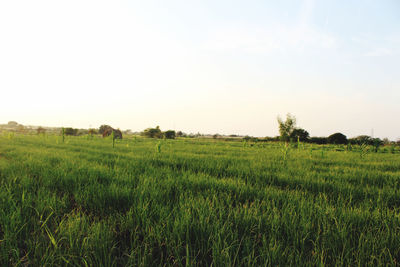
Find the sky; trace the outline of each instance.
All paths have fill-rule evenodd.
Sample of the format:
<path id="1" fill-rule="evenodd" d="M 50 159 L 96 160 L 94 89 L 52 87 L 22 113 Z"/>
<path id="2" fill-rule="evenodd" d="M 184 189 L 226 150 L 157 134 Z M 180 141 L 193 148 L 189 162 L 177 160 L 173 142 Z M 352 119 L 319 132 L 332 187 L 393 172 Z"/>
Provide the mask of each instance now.
<path id="1" fill-rule="evenodd" d="M 81 128 L 98 127 L 102 124 L 108 124 L 116 128 L 138 131 L 158 125 L 164 130 L 170 129 L 181 130 L 188 133 L 235 134 L 257 136 L 278 136 L 277 116 L 285 117 L 288 112 L 297 117 L 297 126 L 305 129 L 313 136 L 327 136 L 336 132 L 352 137 L 364 134 L 394 140 L 400 139 L 400 1 L 311 0 L 297 1 L 232 0 L 106 1 L 54 1 L 36 1 L 2 0 L 0 4 L 0 124 L 13 120 L 25 125 L 59 126 Z"/>

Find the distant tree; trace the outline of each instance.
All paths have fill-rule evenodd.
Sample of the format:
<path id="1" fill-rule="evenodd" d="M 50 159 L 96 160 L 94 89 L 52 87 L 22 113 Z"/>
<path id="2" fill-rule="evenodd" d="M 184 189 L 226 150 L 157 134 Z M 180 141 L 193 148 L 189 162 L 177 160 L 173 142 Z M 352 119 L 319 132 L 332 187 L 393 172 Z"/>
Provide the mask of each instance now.
<path id="1" fill-rule="evenodd" d="M 113 129 L 114 133 L 114 138 L 117 139 L 122 139 L 123 137 L 122 138 L 122 133 L 120 129 Z"/>
<path id="2" fill-rule="evenodd" d="M 176 134 L 177 137 L 183 137 L 184 135 L 185 134 L 181 131 L 178 131 Z"/>
<path id="3" fill-rule="evenodd" d="M 176 135 L 176 132 L 173 130 L 167 130 L 169 131 L 165 131 L 163 134 L 166 139 L 175 139 Z"/>
<path id="4" fill-rule="evenodd" d="M 384 143 L 384 141 L 379 138 L 373 138 L 372 140 L 372 144 L 374 147 L 374 152 L 378 152 L 380 145 L 381 147 Z"/>
<path id="5" fill-rule="evenodd" d="M 361 135 L 354 138 L 352 138 L 348 141 L 352 144 L 363 145 L 361 144 L 371 145 L 373 144 L 373 140 L 370 136 L 366 135 Z"/>
<path id="6" fill-rule="evenodd" d="M 247 135 L 241 139 L 244 141 L 249 141 L 253 138 L 249 136 Z"/>
<path id="7" fill-rule="evenodd" d="M 373 145 L 374 141 L 372 137 L 370 136 L 364 135 L 360 135 L 362 136 L 358 136 L 357 139 L 357 141 L 358 139 L 360 143 L 363 144 Z"/>
<path id="8" fill-rule="evenodd" d="M 69 128 L 65 128 L 65 133 L 64 131 L 65 135 L 75 136 L 78 135 L 78 129 L 73 129 L 75 128 L 67 127 Z"/>
<path id="9" fill-rule="evenodd" d="M 328 142 L 328 141 L 327 137 L 311 137 L 309 140 L 310 143 L 319 144 L 327 144 Z"/>
<path id="10" fill-rule="evenodd" d="M 290 139 L 295 141 L 298 140 L 302 142 L 305 142 L 309 140 L 309 133 L 305 130 L 300 128 L 296 128 L 291 132 L 290 137 Z"/>
<path id="11" fill-rule="evenodd" d="M 103 138 L 110 136 L 114 131 L 114 139 L 122 139 L 122 132 L 118 129 L 108 128 L 107 130 L 103 132 L 102 137 L 103 135 Z"/>
<path id="12" fill-rule="evenodd" d="M 213 139 L 217 139 L 219 136 L 219 134 L 217 133 L 213 135 Z"/>
<path id="13" fill-rule="evenodd" d="M 158 125 L 156 128 L 148 128 L 143 131 L 143 135 L 150 138 L 162 138 L 163 136 L 162 132 L 159 127 Z"/>
<path id="14" fill-rule="evenodd" d="M 102 136 L 104 132 L 108 130 L 113 129 L 111 126 L 107 125 L 101 125 L 99 128 L 99 134 L 102 134 Z"/>
<path id="15" fill-rule="evenodd" d="M 37 132 L 38 136 L 40 134 L 45 134 L 46 130 L 46 129 L 40 126 L 37 128 Z"/>
<path id="16" fill-rule="evenodd" d="M 268 137 L 264 137 L 264 141 L 279 141 L 280 140 L 280 136 L 270 137 L 266 136 Z"/>
<path id="17" fill-rule="evenodd" d="M 344 134 L 340 133 L 335 133 L 331 135 L 327 138 L 328 143 L 333 144 L 347 144 L 348 142 L 347 138 Z"/>
<path id="18" fill-rule="evenodd" d="M 91 128 L 88 130 L 88 134 L 93 136 L 93 135 L 97 134 L 97 130 L 93 128 Z"/>
<path id="19" fill-rule="evenodd" d="M 286 142 L 290 140 L 290 137 L 295 128 L 296 124 L 296 118 L 289 113 L 288 113 L 286 117 L 286 120 L 284 121 L 278 116 L 277 121 L 278 119 L 280 137 L 282 141 L 286 141 Z"/>

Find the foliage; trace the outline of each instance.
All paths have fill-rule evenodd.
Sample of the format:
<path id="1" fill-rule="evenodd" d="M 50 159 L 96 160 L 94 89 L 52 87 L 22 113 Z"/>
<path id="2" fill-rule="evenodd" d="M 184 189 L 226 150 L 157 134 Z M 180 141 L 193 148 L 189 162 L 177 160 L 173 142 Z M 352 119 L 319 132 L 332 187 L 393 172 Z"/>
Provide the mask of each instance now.
<path id="1" fill-rule="evenodd" d="M 102 133 L 103 138 L 105 137 L 112 136 L 112 140 L 118 139 L 122 139 L 122 132 L 118 129 L 109 128 L 103 132 L 103 135 Z"/>
<path id="2" fill-rule="evenodd" d="M 290 137 L 295 128 L 296 124 L 296 118 L 289 113 L 288 113 L 286 117 L 286 120 L 284 121 L 278 116 L 277 121 L 278 119 L 280 137 L 282 141 L 289 141 L 290 139 Z"/>
<path id="3" fill-rule="evenodd" d="M 349 139 L 349 142 L 354 145 L 360 145 L 364 144 L 368 145 L 372 145 L 373 141 L 371 137 L 367 135 L 361 135 L 354 138 Z"/>
<path id="4" fill-rule="evenodd" d="M 310 143 L 318 144 L 322 145 L 320 144 L 327 144 L 328 142 L 328 141 L 327 137 L 311 137 L 309 140 Z"/>
<path id="5" fill-rule="evenodd" d="M 334 133 L 327 138 L 327 142 L 330 144 L 347 144 L 348 142 L 347 138 L 344 134 L 340 133 Z"/>
<path id="6" fill-rule="evenodd" d="M 99 134 L 103 135 L 104 133 L 113 129 L 111 126 L 107 125 L 101 125 L 99 128 Z"/>
<path id="7" fill-rule="evenodd" d="M 175 139 L 176 135 L 176 132 L 173 130 L 167 130 L 169 131 L 165 131 L 163 134 L 163 136 L 167 139 Z"/>
<path id="8" fill-rule="evenodd" d="M 297 141 L 298 140 L 302 142 L 307 142 L 309 139 L 309 133 L 305 130 L 301 128 L 295 128 L 290 134 L 290 139 L 293 140 Z"/>
<path id="9" fill-rule="evenodd" d="M 280 140 L 280 136 L 272 137 L 267 137 L 269 136 L 265 137 L 264 136 L 263 141 L 268 142 L 276 142 Z"/>
<path id="10" fill-rule="evenodd" d="M 161 131 L 159 126 L 156 126 L 156 128 L 148 128 L 143 131 L 143 135 L 146 137 L 153 138 L 162 138 L 163 136 L 162 131 Z"/>
<path id="11" fill-rule="evenodd" d="M 384 140 L 383 142 L 380 138 L 373 138 L 372 140 L 372 144 L 374 148 L 374 152 L 377 153 L 379 149 L 379 147 L 383 145 L 384 144 Z"/>
<path id="12" fill-rule="evenodd" d="M 69 127 L 67 127 L 69 128 L 65 128 L 65 135 L 73 136 L 77 136 L 78 135 L 78 131 L 80 130 L 76 129 L 73 128 Z"/>

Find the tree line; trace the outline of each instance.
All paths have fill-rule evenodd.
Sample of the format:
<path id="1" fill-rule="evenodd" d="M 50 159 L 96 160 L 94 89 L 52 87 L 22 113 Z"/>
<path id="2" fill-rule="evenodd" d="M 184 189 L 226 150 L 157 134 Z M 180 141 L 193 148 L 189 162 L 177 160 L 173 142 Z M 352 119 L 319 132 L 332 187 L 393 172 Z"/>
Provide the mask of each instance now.
<path id="1" fill-rule="evenodd" d="M 381 145 L 391 143 L 387 138 L 384 139 L 376 138 L 366 135 L 362 135 L 352 138 L 348 138 L 343 134 L 338 132 L 331 135 L 327 137 L 310 137 L 309 133 L 305 130 L 296 126 L 296 118 L 290 114 L 287 114 L 286 120 L 283 120 L 278 116 L 277 120 L 279 125 L 279 130 L 280 136 L 275 139 L 281 140 L 279 141 L 292 142 L 298 141 L 319 144 L 340 144 L 347 145 L 345 144 L 360 145 L 364 144 L 367 145 L 379 146 Z"/>
<path id="2" fill-rule="evenodd" d="M 297 141 L 318 144 L 332 144 L 371 145 L 375 147 L 386 144 L 395 144 L 400 145 L 400 139 L 396 142 L 390 140 L 386 138 L 382 139 L 373 137 L 366 135 L 362 135 L 352 138 L 348 138 L 343 133 L 337 132 L 325 137 L 311 137 L 308 131 L 297 126 L 296 117 L 288 113 L 285 120 L 279 117 L 277 119 L 279 127 L 279 136 L 261 138 L 248 136 L 230 135 L 226 136 L 218 134 L 210 135 L 198 134 L 187 134 L 181 131 L 170 130 L 162 131 L 159 126 L 152 128 L 148 128 L 137 134 L 150 138 L 157 138 L 174 139 L 178 137 L 185 137 L 189 138 L 202 137 L 211 137 L 215 139 L 230 141 L 238 140 L 251 141 L 255 142 L 259 141 L 263 142 L 268 141 L 299 142 Z M 28 133 L 34 131 L 38 134 L 44 134 L 49 132 L 54 133 L 60 132 L 62 135 L 71 136 L 91 135 L 91 136 L 99 134 L 105 137 L 113 135 L 115 139 L 122 139 L 123 134 L 132 134 L 131 130 L 122 131 L 105 124 L 97 128 L 81 129 L 69 127 L 64 128 L 38 127 L 34 128 L 30 127 L 26 127 L 11 120 L 7 125 L 0 125 L 0 130 L 2 127 L 8 130 L 23 133 Z"/>

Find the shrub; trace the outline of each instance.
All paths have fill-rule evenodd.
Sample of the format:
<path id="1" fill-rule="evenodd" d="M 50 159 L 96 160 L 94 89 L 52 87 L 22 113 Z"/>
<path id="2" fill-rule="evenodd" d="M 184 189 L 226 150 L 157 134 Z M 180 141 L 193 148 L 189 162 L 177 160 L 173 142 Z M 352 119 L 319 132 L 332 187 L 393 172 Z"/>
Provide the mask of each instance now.
<path id="1" fill-rule="evenodd" d="M 309 133 L 305 130 L 300 128 L 295 128 L 290 135 L 290 140 L 295 141 L 299 140 L 300 141 L 304 142 L 308 141 L 309 137 Z"/>
<path id="2" fill-rule="evenodd" d="M 354 138 L 352 138 L 348 141 L 352 144 L 362 145 L 363 144 L 369 145 L 373 145 L 373 139 L 369 136 L 365 135 L 361 135 Z"/>
<path id="3" fill-rule="evenodd" d="M 101 125 L 99 128 L 99 134 L 102 134 L 103 136 L 104 132 L 105 132 L 111 129 L 112 130 L 113 128 L 111 126 L 107 125 Z"/>
<path id="4" fill-rule="evenodd" d="M 328 139 L 325 137 L 311 137 L 309 140 L 310 143 L 319 144 L 326 144 L 328 143 Z"/>
<path id="5" fill-rule="evenodd" d="M 164 137 L 167 139 L 175 139 L 176 136 L 176 132 L 173 130 L 169 130 L 164 132 Z"/>
<path id="6" fill-rule="evenodd" d="M 348 142 L 347 138 L 344 134 L 340 133 L 334 133 L 327 138 L 327 142 L 330 144 L 347 144 Z"/>
<path id="7" fill-rule="evenodd" d="M 65 128 L 65 133 L 64 131 L 65 135 L 75 136 L 78 135 L 78 129 L 76 129 L 69 127 L 70 128 Z"/>
<path id="8" fill-rule="evenodd" d="M 108 129 L 102 134 L 103 138 L 106 137 L 110 136 L 111 135 L 113 136 L 113 140 L 116 139 L 122 139 L 122 133 L 119 129 L 115 129 L 111 128 L 112 129 Z"/>
<path id="9" fill-rule="evenodd" d="M 143 135 L 150 138 L 162 138 L 163 135 L 158 125 L 156 128 L 148 128 L 143 131 Z"/>

